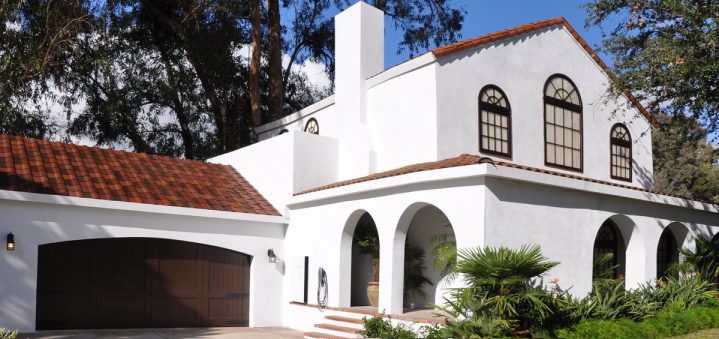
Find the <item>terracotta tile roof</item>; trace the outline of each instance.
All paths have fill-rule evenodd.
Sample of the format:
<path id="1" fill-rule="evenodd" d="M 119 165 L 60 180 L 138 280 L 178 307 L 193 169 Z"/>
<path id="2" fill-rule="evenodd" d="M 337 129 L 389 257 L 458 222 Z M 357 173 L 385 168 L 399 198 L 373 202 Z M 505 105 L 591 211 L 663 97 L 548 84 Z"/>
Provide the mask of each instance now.
<path id="1" fill-rule="evenodd" d="M 616 79 L 610 69 L 599 56 L 568 22 L 565 18 L 559 17 L 535 22 L 500 31 L 480 36 L 440 47 L 436 48 L 431 51 L 438 58 L 475 47 L 492 43 L 501 40 L 528 33 L 549 27 L 559 25 L 563 25 L 570 33 L 574 38 L 587 52 L 593 59 L 612 79 Z M 658 126 L 656 119 L 643 106 L 630 92 L 624 92 L 627 98 L 654 127 Z"/>
<path id="2" fill-rule="evenodd" d="M 0 134 L 0 189 L 7 190 L 139 203 L 269 215 L 280 215 L 265 198 L 236 171 L 229 166 L 175 158 L 68 144 Z"/>
<path id="3" fill-rule="evenodd" d="M 473 165 L 484 163 L 530 171 L 589 182 L 639 191 L 696 201 L 708 204 L 715 204 L 712 202 L 703 201 L 671 193 L 654 191 L 639 187 L 607 181 L 589 178 L 583 176 L 533 167 L 502 161 L 492 159 L 488 157 L 481 157 L 477 155 L 462 154 L 460 156 L 433 162 L 428 162 L 415 164 L 399 168 L 362 177 L 339 182 L 322 186 L 294 194 L 300 195 L 369 181 L 412 173 L 439 169 Z"/>

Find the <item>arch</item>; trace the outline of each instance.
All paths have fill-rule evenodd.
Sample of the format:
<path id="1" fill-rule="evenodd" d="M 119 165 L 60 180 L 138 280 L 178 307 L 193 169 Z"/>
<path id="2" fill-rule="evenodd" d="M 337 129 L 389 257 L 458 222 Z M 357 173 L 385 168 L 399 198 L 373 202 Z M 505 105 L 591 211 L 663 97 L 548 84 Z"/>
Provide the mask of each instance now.
<path id="1" fill-rule="evenodd" d="M 511 106 L 505 94 L 500 88 L 495 85 L 487 85 L 481 89 L 478 97 L 479 117 L 479 144 L 481 152 L 503 156 L 511 157 L 512 149 L 511 116 Z"/>
<path id="2" fill-rule="evenodd" d="M 310 118 L 306 124 L 304 130 L 307 133 L 319 135 L 319 125 L 317 119 L 313 118 Z"/>
<path id="3" fill-rule="evenodd" d="M 633 169 L 632 158 L 632 141 L 630 132 L 624 124 L 618 123 L 612 127 L 610 134 L 610 175 L 612 179 L 622 180 L 631 182 L 632 180 Z"/>
<path id="4" fill-rule="evenodd" d="M 628 288 L 634 288 L 646 281 L 647 264 L 646 266 L 646 248 L 641 236 L 638 235 L 638 231 L 635 222 L 626 215 L 616 214 L 604 220 L 598 229 L 597 234 L 602 226 L 610 224 L 618 234 L 617 239 L 617 244 L 618 252 L 616 257 L 619 267 L 617 271 L 617 276 L 623 275 L 625 280 L 625 286 Z"/>
<path id="5" fill-rule="evenodd" d="M 289 132 L 288 129 L 284 128 L 283 129 L 282 128 L 278 134 L 279 135 L 281 135 Z"/>
<path id="6" fill-rule="evenodd" d="M 340 266 L 339 289 L 339 307 L 348 307 L 353 306 L 353 298 L 356 306 L 357 304 L 359 286 L 364 282 L 364 289 L 366 290 L 368 278 L 372 278 L 372 264 L 371 259 L 368 264 L 366 256 L 359 257 L 357 247 L 354 241 L 355 233 L 360 225 L 364 223 L 370 223 L 377 233 L 376 225 L 370 213 L 363 209 L 359 209 L 352 212 L 346 220 L 341 236 L 339 262 Z M 353 272 L 356 276 L 359 272 L 358 265 L 367 264 L 370 266 L 365 268 L 360 277 L 353 278 Z M 360 300 L 363 305 L 367 301 L 365 293 L 365 298 Z M 377 241 L 380 241 L 378 236 Z"/>
<path id="7" fill-rule="evenodd" d="M 616 225 L 611 219 L 607 219 L 600 227 L 595 238 L 593 249 L 593 270 L 592 279 L 617 279 L 621 273 L 623 275 L 625 263 L 620 259 L 620 255 L 624 250 L 624 241 L 620 231 Z"/>
<path id="8" fill-rule="evenodd" d="M 583 127 L 582 100 L 575 84 L 567 76 L 560 74 L 554 74 L 547 79 L 544 88 L 544 99 L 545 165 L 582 172 L 583 168 Z"/>
<path id="9" fill-rule="evenodd" d="M 455 233 L 451 222 L 446 214 L 439 208 L 432 204 L 424 202 L 418 202 L 412 204 L 405 209 L 399 220 L 393 241 L 392 267 L 394 280 L 392 282 L 392 312 L 397 313 L 413 306 L 417 308 L 424 308 L 431 304 L 442 304 L 444 293 L 451 287 L 441 269 L 434 266 L 434 248 L 439 245 L 452 247 L 456 248 Z M 420 286 L 413 290 L 409 287 Z M 421 251 L 423 256 L 418 255 Z"/>
<path id="10" fill-rule="evenodd" d="M 656 266 L 656 278 L 659 279 L 664 278 L 668 276 L 670 267 L 678 261 L 678 246 L 675 234 L 672 231 L 670 227 L 665 227 L 660 237 L 657 245 Z"/>

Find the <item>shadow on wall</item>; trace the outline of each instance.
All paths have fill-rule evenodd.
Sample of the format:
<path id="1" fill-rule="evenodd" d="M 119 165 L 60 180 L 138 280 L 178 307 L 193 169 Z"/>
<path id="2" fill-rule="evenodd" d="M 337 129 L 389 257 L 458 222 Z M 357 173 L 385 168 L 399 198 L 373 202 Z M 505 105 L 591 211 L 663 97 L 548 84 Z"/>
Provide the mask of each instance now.
<path id="1" fill-rule="evenodd" d="M 39 245 L 37 307 L 37 330 L 84 329 L 234 326 L 247 326 L 249 322 L 249 300 L 250 256 L 240 253 L 211 246 L 173 240 L 146 238 L 114 238 L 71 241 Z"/>

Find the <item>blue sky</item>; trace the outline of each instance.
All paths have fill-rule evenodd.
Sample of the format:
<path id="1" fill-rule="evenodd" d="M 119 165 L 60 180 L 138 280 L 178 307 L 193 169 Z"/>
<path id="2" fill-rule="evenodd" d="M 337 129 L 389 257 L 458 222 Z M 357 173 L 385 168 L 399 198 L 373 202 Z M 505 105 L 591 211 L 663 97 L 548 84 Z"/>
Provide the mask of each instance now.
<path id="1" fill-rule="evenodd" d="M 462 6 L 467 10 L 462 31 L 462 40 L 508 28 L 540 20 L 557 17 L 565 17 L 586 41 L 593 47 L 601 45 L 601 30 L 597 27 L 584 28 L 584 23 L 587 16 L 586 11 L 580 6 L 587 1 L 549 0 L 535 1 L 505 0 L 453 0 L 454 4 Z M 397 55 L 397 47 L 401 39 L 401 33 L 394 30 L 391 20 L 387 19 L 385 25 L 386 35 L 385 62 L 386 66 L 393 66 L 410 58 L 408 53 Z M 600 55 L 607 64 L 611 65 L 612 61 L 610 57 L 600 51 Z"/>

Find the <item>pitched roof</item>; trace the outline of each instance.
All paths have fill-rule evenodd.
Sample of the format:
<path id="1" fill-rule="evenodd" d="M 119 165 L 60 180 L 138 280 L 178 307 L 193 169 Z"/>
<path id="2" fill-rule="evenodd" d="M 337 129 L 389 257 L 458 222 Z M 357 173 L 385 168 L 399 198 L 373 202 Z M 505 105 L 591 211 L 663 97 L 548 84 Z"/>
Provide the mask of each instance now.
<path id="1" fill-rule="evenodd" d="M 421 163 L 411 165 L 358 178 L 338 182 L 318 187 L 294 194 L 300 195 L 330 189 L 374 180 L 418 172 L 486 163 L 494 165 L 524 170 L 595 183 L 605 185 L 623 188 L 644 192 L 691 200 L 711 204 L 715 203 L 693 199 L 689 197 L 666 192 L 660 192 L 639 187 L 585 177 L 583 176 L 549 170 L 528 166 L 497 160 L 487 157 L 483 157 L 476 155 L 463 154 L 459 156 L 438 161 Z"/>
<path id="2" fill-rule="evenodd" d="M 608 67 L 599 56 L 568 22 L 565 18 L 559 17 L 535 22 L 496 32 L 435 48 L 431 51 L 437 58 L 491 43 L 501 40 L 513 37 L 549 27 L 560 25 L 564 26 L 574 38 L 586 51 L 599 66 L 614 80 L 616 78 Z M 624 92 L 625 96 L 650 123 L 654 127 L 658 126 L 656 119 L 643 106 L 630 92 Z"/>
<path id="3" fill-rule="evenodd" d="M 17 191 L 160 205 L 268 215 L 280 215 L 269 202 L 231 166 L 145 154 L 54 142 L 15 136 L 0 135 L 0 189 Z"/>

